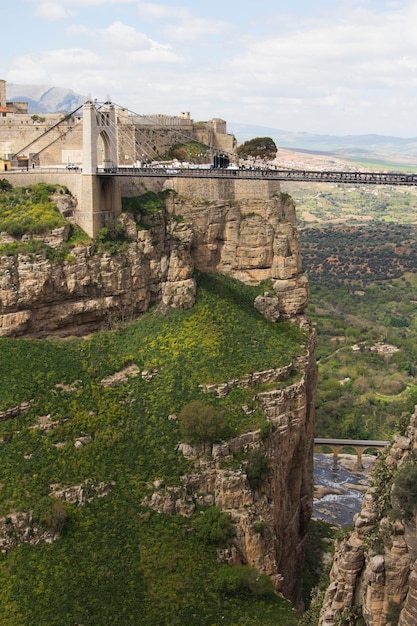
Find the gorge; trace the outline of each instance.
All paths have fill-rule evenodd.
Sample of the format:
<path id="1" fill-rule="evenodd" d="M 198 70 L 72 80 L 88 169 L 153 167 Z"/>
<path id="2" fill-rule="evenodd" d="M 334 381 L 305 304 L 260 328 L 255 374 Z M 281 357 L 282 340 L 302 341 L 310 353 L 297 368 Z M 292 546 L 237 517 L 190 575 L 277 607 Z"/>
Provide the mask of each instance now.
<path id="1" fill-rule="evenodd" d="M 155 608 L 147 598 L 141 606 L 150 624 L 177 623 L 149 570 L 169 575 L 180 619 L 197 606 L 198 594 L 181 597 L 180 581 L 173 582 L 177 572 L 184 578 L 180 557 L 166 555 L 167 541 L 151 555 L 153 528 L 166 538 L 164 526 L 178 525 L 187 538 L 196 533 L 198 518 L 214 507 L 226 514 L 234 530 L 225 545 L 215 546 L 218 563 L 237 572 L 248 565 L 271 581 L 274 589 L 302 610 L 301 585 L 304 552 L 313 498 L 313 432 L 317 367 L 315 357 L 315 329 L 304 315 L 309 299 L 309 283 L 301 262 L 294 203 L 275 181 L 193 181 L 174 179 L 127 180 L 122 197 L 133 199 L 147 193 L 162 200 L 158 210 L 124 211 L 118 219 L 124 240 L 107 249 L 94 240 L 75 246 L 58 256 L 29 252 L 0 256 L 0 332 L 4 360 L 0 361 L 1 379 L 23 378 L 4 389 L 0 417 L 3 463 L 0 538 L 4 559 L 0 565 L 8 577 L 7 562 L 22 575 L 23 554 L 29 555 L 36 569 L 27 568 L 26 589 L 34 604 L 29 608 L 16 592 L 18 583 L 12 576 L 0 602 L 0 615 L 12 605 L 18 617 L 10 624 L 22 624 L 21 611 L 35 616 L 56 608 L 56 592 L 63 579 L 53 555 L 78 553 L 84 536 L 107 552 L 109 538 L 128 554 L 126 571 L 138 568 L 133 594 L 125 599 L 133 613 L 138 610 L 137 596 L 143 594 L 142 575 L 158 600 Z M 364 619 L 367 625 L 414 625 L 415 517 L 404 518 L 390 478 L 376 496 L 375 485 L 368 491 L 352 532 L 337 544 L 330 585 L 325 595 L 320 624 L 328 626 Z M 225 413 L 238 416 L 236 430 L 220 441 L 192 444 L 181 438 L 178 425 L 182 405 L 196 396 Z M 236 339 L 217 334 L 228 315 L 234 316 L 247 296 L 219 283 L 205 283 L 204 276 L 223 276 L 259 290 L 252 297 L 251 330 L 244 343 L 260 353 L 245 370 L 239 369 L 241 350 Z M 415 462 L 415 415 L 405 435 L 397 438 L 381 467 L 393 477 L 400 466 Z M 69 225 L 40 238 L 57 252 L 68 239 L 75 198 L 58 191 L 53 198 Z M 294 335 L 293 343 L 278 349 L 273 357 L 261 358 L 268 344 L 263 338 L 267 329 L 283 337 Z M 199 301 L 199 288 L 207 295 L 215 289 L 226 289 L 222 311 Z M 37 383 L 30 382 L 24 369 L 13 369 L 20 345 L 33 365 Z M 74 578 L 91 568 L 91 581 L 102 577 L 94 564 L 98 560 L 112 581 L 116 573 L 101 561 L 99 550 Z M 37 559 L 48 564 L 54 584 L 47 584 L 49 609 L 32 592 L 48 580 Z M 121 525 L 126 518 L 133 519 L 128 540 L 116 539 L 116 531 L 106 527 L 105 516 Z M 94 604 L 99 593 L 94 591 L 77 614 L 79 623 L 87 623 Z M 63 592 L 66 620 L 75 618 L 69 594 L 78 594 L 69 582 Z M 194 333 L 198 338 L 202 370 L 190 367 Z M 36 501 L 54 505 L 55 517 L 46 526 Z M 143 319 L 152 324 L 139 341 L 129 329 Z M 170 335 L 172 312 L 184 317 L 185 329 Z M 51 349 L 67 354 L 59 365 L 39 353 Z M 173 463 L 165 474 L 147 456 L 141 440 L 161 463 Z M 84 531 L 93 511 L 102 526 L 91 535 Z M 296 615 L 281 621 L 277 614 L 264 624 L 296 623 Z M 249 481 L 251 462 L 259 461 L 257 481 Z M 3 246 L 18 244 L 16 236 L 1 234 Z M 138 544 L 143 555 L 136 559 L 130 556 L 130 546 Z M 232 608 L 222 623 L 232 623 L 240 609 Z M 167 395 L 159 407 L 153 407 L 162 387 Z M 119 606 L 114 623 L 126 624 Z M 217 365 L 209 375 L 206 364 L 212 358 Z M 120 447 L 124 454 L 102 460 Z M 175 551 L 182 555 L 178 540 L 171 537 Z M 221 362 L 229 357 L 234 366 L 225 368 Z M 207 623 L 214 623 L 215 614 L 207 611 Z M 223 597 L 230 581 L 221 588 L 216 597 Z M 198 323 L 185 316 L 195 310 Z M 78 371 L 72 364 L 78 358 L 83 365 Z M 155 338 L 152 333 L 156 323 L 162 323 Z M 48 544 L 52 551 L 48 557 L 43 549 Z M 150 468 L 143 474 L 144 458 Z M 215 581 L 225 574 L 216 570 Z"/>

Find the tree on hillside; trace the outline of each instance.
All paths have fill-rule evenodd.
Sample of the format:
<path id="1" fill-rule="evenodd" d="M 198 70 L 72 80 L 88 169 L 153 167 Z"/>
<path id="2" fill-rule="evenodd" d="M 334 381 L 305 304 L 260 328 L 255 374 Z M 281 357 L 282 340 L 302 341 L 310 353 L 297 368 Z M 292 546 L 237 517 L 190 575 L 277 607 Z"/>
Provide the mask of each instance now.
<path id="1" fill-rule="evenodd" d="M 220 441 L 226 437 L 229 433 L 227 422 L 224 415 L 215 410 L 212 406 L 208 405 L 196 400 L 191 402 L 184 406 L 178 416 L 181 435 L 186 442 L 193 445 L 203 443 L 212 443 Z"/>
<path id="2" fill-rule="evenodd" d="M 277 147 L 273 139 L 269 137 L 258 137 L 245 142 L 237 148 L 237 153 L 239 157 L 244 158 L 251 157 L 271 160 L 275 158 L 277 151 Z"/>
<path id="3" fill-rule="evenodd" d="M 206 161 L 208 156 L 208 150 L 206 145 L 195 141 L 184 143 L 178 143 L 172 146 L 168 152 L 164 156 L 164 158 L 172 159 L 176 159 L 180 161 L 188 161 L 192 163 L 201 163 Z"/>

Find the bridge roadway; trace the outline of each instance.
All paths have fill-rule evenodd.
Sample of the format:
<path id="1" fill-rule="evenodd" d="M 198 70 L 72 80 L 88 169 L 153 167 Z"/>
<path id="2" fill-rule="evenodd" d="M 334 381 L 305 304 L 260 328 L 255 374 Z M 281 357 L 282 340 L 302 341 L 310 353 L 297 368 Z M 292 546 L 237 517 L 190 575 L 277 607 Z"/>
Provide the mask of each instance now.
<path id="1" fill-rule="evenodd" d="M 110 168 L 98 168 L 97 173 L 101 176 L 129 176 L 162 177 L 200 178 L 247 179 L 267 179 L 290 182 L 316 182 L 356 184 L 396 185 L 413 186 L 417 185 L 417 174 L 396 172 L 376 172 L 321 170 L 317 171 L 286 169 L 250 169 L 246 168 L 232 169 L 213 168 L 209 169 L 189 168 L 178 169 L 174 168 L 154 167 L 137 168 L 127 167 L 114 167 Z"/>
<path id="2" fill-rule="evenodd" d="M 385 448 L 391 445 L 391 441 L 364 440 L 334 439 L 315 438 L 314 443 L 315 447 L 326 446 L 332 450 L 333 456 L 333 470 L 338 470 L 338 456 L 342 449 L 347 447 L 354 448 L 357 455 L 357 468 L 359 471 L 362 467 L 362 456 L 364 451 L 369 448 L 376 448 L 378 449 Z"/>

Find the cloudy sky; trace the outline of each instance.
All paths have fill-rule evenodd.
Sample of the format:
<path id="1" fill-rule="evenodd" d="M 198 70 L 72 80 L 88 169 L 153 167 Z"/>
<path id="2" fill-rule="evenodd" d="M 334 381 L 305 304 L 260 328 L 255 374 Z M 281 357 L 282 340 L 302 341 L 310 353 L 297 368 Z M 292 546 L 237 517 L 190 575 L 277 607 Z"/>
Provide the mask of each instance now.
<path id="1" fill-rule="evenodd" d="M 373 133 L 406 137 L 417 137 L 417 0 L 160 0 L 10 0 L 1 15 L 2 34 L 1 38 L 0 77 L 14 84 L 39 84 L 59 86 L 102 101 L 108 99 L 137 113 L 177 114 L 187 110 L 195 121 L 220 117 L 234 123 L 252 124 L 292 131 L 333 134 L 356 134 Z"/>

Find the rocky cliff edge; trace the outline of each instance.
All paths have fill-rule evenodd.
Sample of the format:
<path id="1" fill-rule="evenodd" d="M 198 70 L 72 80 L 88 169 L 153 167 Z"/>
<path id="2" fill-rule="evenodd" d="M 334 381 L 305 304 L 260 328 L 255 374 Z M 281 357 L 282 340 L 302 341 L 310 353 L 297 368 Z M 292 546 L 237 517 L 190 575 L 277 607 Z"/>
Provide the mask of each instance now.
<path id="1" fill-rule="evenodd" d="M 255 304 L 266 316 L 276 320 L 281 315 L 292 317 L 302 314 L 308 304 L 309 294 L 308 280 L 301 267 L 293 201 L 285 194 L 281 194 L 279 184 L 272 181 L 233 181 L 182 181 L 168 180 L 164 186 L 175 190 L 162 211 L 147 218 L 147 229 L 139 230 L 128 212 L 120 216 L 128 242 L 123 253 L 100 252 L 96 244 L 74 248 L 61 260 L 51 260 L 45 255 L 24 254 L 0 257 L 0 336 L 80 335 L 112 324 L 114 320 L 125 320 L 143 313 L 151 303 L 158 303 L 163 310 L 169 307 L 190 308 L 195 300 L 195 271 L 224 273 L 251 284 L 270 278 L 272 286 Z M 68 229 L 64 228 L 47 236 L 48 245 L 58 248 L 68 234 Z M 9 241 L 8 237 L 0 234 L 0 243 Z"/>

